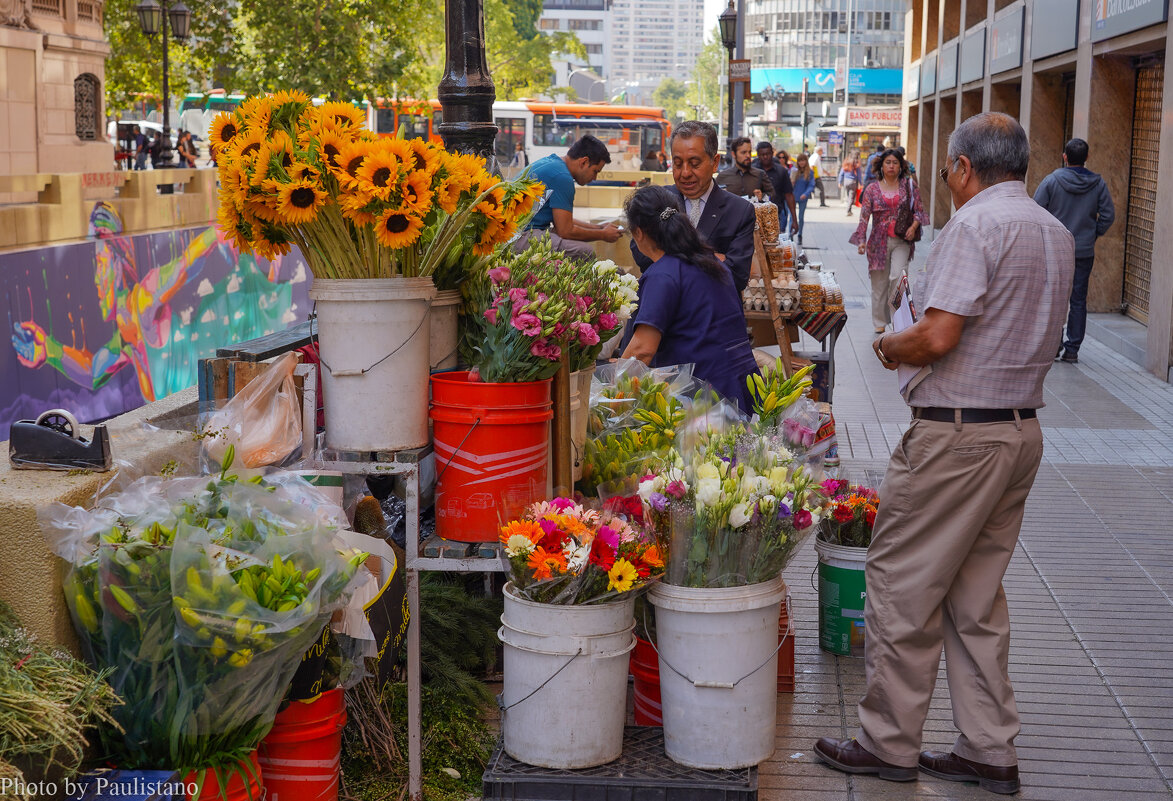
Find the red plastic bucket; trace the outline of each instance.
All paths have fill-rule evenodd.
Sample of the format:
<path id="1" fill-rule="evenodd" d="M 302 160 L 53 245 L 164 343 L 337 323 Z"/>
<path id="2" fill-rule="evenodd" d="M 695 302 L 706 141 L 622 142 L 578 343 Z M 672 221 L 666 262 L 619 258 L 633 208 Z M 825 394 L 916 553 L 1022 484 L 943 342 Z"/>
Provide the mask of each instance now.
<path id="1" fill-rule="evenodd" d="M 273 728 L 260 744 L 259 753 L 268 801 L 338 801 L 342 730 L 346 723 L 345 698 L 341 687 L 324 693 L 310 703 L 295 701 L 277 715 Z"/>
<path id="2" fill-rule="evenodd" d="M 662 718 L 658 656 L 651 643 L 637 637 L 631 660 L 631 672 L 634 678 L 634 723 L 639 726 L 662 726 Z"/>
<path id="3" fill-rule="evenodd" d="M 497 541 L 500 526 L 512 519 L 528 505 L 545 498 L 547 489 L 549 421 L 553 416 L 549 381 L 509 383 L 487 383 L 468 381 L 468 372 L 450 372 L 431 375 L 433 436 L 438 478 L 435 491 L 436 533 L 442 538 L 467 542 Z"/>
<path id="4" fill-rule="evenodd" d="M 261 801 L 264 797 L 264 786 L 262 782 L 262 769 L 258 761 L 258 751 L 254 751 L 241 763 L 239 771 L 233 770 L 228 776 L 227 785 L 222 792 L 216 770 L 211 768 L 204 770 L 204 781 L 199 793 L 192 797 L 191 801 Z M 185 776 L 184 783 L 189 787 L 197 783 L 198 771 L 192 771 Z"/>

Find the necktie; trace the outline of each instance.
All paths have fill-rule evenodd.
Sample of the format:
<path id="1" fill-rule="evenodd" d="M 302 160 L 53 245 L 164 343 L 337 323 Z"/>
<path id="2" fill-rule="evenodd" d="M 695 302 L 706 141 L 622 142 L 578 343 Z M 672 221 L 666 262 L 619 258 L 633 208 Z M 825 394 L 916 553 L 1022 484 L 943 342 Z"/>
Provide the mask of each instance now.
<path id="1" fill-rule="evenodd" d="M 694 228 L 698 225 L 701 215 L 701 206 L 702 202 L 700 198 L 689 200 L 690 207 L 689 210 L 689 219 Z"/>

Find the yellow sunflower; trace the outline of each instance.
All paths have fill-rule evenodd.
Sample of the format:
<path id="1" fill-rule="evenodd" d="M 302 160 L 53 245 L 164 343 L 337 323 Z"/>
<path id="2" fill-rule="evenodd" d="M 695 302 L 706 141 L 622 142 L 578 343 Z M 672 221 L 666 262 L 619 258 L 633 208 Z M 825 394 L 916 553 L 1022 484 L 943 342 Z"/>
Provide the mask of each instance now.
<path id="1" fill-rule="evenodd" d="M 350 103 L 338 102 L 327 102 L 318 107 L 320 118 L 331 118 L 339 125 L 346 128 L 360 128 L 365 126 L 366 120 L 364 112 Z"/>
<path id="2" fill-rule="evenodd" d="M 305 180 L 301 180 L 279 185 L 277 211 L 280 217 L 280 222 L 294 225 L 312 222 L 316 217 L 319 210 L 330 197 L 313 182 Z"/>
<path id="3" fill-rule="evenodd" d="M 331 167 L 331 171 L 343 186 L 350 187 L 357 187 L 359 183 L 358 173 L 368 155 L 373 152 L 373 143 L 364 141 L 358 141 L 347 145 L 342 148 L 337 158 L 337 164 Z"/>
<path id="4" fill-rule="evenodd" d="M 253 252 L 252 239 L 253 233 L 251 225 L 242 217 L 231 203 L 220 203 L 217 219 L 217 224 L 224 237 L 230 241 L 241 253 L 249 253 Z"/>
<path id="5" fill-rule="evenodd" d="M 327 129 L 321 129 L 315 138 L 316 144 L 312 149 L 322 165 L 334 171 L 340 169 L 339 157 L 342 152 L 350 143 L 336 131 Z"/>
<path id="6" fill-rule="evenodd" d="M 374 225 L 377 218 L 375 213 L 369 209 L 374 203 L 374 197 L 358 191 L 341 196 L 339 203 L 341 207 L 343 216 L 349 219 L 356 225 Z"/>
<path id="7" fill-rule="evenodd" d="M 242 211 L 246 216 L 250 216 L 260 222 L 275 224 L 283 222 L 276 208 L 277 202 L 276 195 L 253 198 L 247 201 L 244 205 Z"/>
<path id="8" fill-rule="evenodd" d="M 321 180 L 321 172 L 316 166 L 302 161 L 295 160 L 289 167 L 287 171 L 291 179 L 299 180 L 308 180 L 316 182 Z"/>
<path id="9" fill-rule="evenodd" d="M 364 159 L 355 176 L 357 180 L 359 188 L 384 201 L 389 201 L 392 192 L 398 185 L 402 163 L 396 155 L 383 148 L 377 148 Z"/>
<path id="10" fill-rule="evenodd" d="M 273 109 L 273 105 L 267 96 L 259 95 L 247 99 L 240 105 L 240 114 L 249 127 L 267 131 L 270 125 Z"/>
<path id="11" fill-rule="evenodd" d="M 252 166 L 262 146 L 266 140 L 266 135 L 264 131 L 254 129 L 250 129 L 234 137 L 231 151 L 232 157 L 239 162 L 241 167 Z"/>
<path id="12" fill-rule="evenodd" d="M 256 253 L 264 258 L 272 260 L 279 256 L 289 253 L 291 249 L 289 237 L 281 228 L 271 225 L 261 225 L 257 231 L 253 243 Z"/>
<path id="13" fill-rule="evenodd" d="M 440 168 L 441 164 L 439 152 L 435 146 L 421 139 L 407 140 L 412 156 L 410 164 L 412 170 L 425 172 L 430 178 Z"/>
<path id="14" fill-rule="evenodd" d="M 219 193 L 222 201 L 227 201 L 231 203 L 239 210 L 246 202 L 250 188 L 248 174 L 231 162 L 220 164 L 219 172 L 220 189 Z"/>
<path id="15" fill-rule="evenodd" d="M 408 211 L 402 210 L 389 209 L 378 217 L 375 224 L 375 232 L 380 243 L 389 249 L 397 249 L 407 247 L 415 243 L 420 237 L 423 225 L 421 219 Z"/>
<path id="16" fill-rule="evenodd" d="M 608 574 L 608 590 L 615 590 L 621 593 L 629 591 L 638 578 L 638 574 L 634 566 L 627 560 L 623 558 L 617 558 Z"/>
<path id="17" fill-rule="evenodd" d="M 430 185 L 430 178 L 425 172 L 417 171 L 410 174 L 404 182 L 402 191 L 404 205 L 413 210 L 421 216 L 426 215 L 431 209 L 433 202 L 433 196 Z"/>
<path id="18" fill-rule="evenodd" d="M 273 107 L 296 103 L 310 103 L 310 97 L 305 93 L 299 90 L 288 91 L 282 90 L 269 95 L 270 102 Z"/>
<path id="19" fill-rule="evenodd" d="M 461 194 L 463 190 L 459 183 L 452 178 L 444 178 L 437 187 L 435 193 L 435 204 L 450 215 L 456 211 Z"/>
<path id="20" fill-rule="evenodd" d="M 220 113 L 214 119 L 209 132 L 209 141 L 211 145 L 221 150 L 230 149 L 234 139 L 241 131 L 242 123 L 234 113 Z"/>

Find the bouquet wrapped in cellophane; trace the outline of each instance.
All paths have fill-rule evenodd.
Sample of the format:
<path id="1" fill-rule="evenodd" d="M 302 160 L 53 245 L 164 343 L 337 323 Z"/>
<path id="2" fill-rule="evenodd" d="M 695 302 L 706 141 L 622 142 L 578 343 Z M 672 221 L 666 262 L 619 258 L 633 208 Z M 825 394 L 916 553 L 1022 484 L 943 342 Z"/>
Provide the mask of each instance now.
<path id="1" fill-rule="evenodd" d="M 265 737 L 304 652 L 317 638 L 335 610 L 346 604 L 354 576 L 367 554 L 335 545 L 332 528 L 313 510 L 329 503 L 315 488 L 297 479 L 268 484 L 258 476 L 245 482 L 228 473 L 232 449 L 219 476 L 182 478 L 146 476 L 103 498 L 91 509 L 54 504 L 40 515 L 51 547 L 70 564 L 63 588 L 85 655 L 97 668 L 110 671 L 109 682 L 125 703 L 112 713 L 123 731 L 103 730 L 104 757 L 125 769 L 230 770 Z"/>
<path id="2" fill-rule="evenodd" d="M 827 479 L 822 484 L 823 491 L 828 497 L 824 524 L 819 534 L 819 539 L 839 546 L 867 548 L 870 544 L 880 499 L 878 493 L 870 487 L 852 484 L 845 480 Z"/>
<path id="3" fill-rule="evenodd" d="M 622 595 L 642 590 L 663 572 L 664 564 L 659 547 L 653 539 L 621 519 L 583 507 L 566 497 L 535 503 L 518 519 L 511 521 L 499 530 L 508 572 L 518 595 L 533 602 L 566 605 L 581 605 L 605 602 Z"/>

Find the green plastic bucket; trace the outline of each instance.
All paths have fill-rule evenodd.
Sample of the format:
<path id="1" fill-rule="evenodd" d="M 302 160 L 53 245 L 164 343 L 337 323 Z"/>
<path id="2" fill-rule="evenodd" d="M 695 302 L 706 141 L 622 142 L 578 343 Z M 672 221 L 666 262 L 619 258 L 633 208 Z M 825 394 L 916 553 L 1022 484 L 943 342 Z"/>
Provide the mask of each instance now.
<path id="1" fill-rule="evenodd" d="M 818 574 L 820 647 L 825 651 L 844 656 L 863 657 L 865 640 L 864 609 L 866 595 L 865 576 L 866 548 L 840 546 L 816 540 L 815 544 L 819 559 Z"/>

